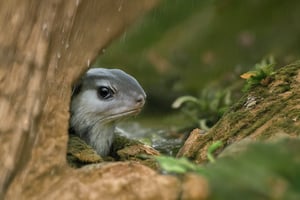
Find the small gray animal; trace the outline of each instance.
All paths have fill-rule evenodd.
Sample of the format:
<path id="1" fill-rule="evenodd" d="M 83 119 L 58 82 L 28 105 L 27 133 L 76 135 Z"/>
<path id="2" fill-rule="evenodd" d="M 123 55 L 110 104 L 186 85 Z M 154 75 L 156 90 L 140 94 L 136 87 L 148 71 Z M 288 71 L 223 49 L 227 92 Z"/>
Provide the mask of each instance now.
<path id="1" fill-rule="evenodd" d="M 88 144 L 95 149 L 98 154 L 102 156 L 107 156 L 109 153 L 111 145 L 113 141 L 116 122 L 129 116 L 136 115 L 140 112 L 145 103 L 146 95 L 143 89 L 135 78 L 121 70 L 117 69 L 92 68 L 84 75 L 77 85 L 74 86 L 71 103 L 70 133 L 78 136 Z"/>

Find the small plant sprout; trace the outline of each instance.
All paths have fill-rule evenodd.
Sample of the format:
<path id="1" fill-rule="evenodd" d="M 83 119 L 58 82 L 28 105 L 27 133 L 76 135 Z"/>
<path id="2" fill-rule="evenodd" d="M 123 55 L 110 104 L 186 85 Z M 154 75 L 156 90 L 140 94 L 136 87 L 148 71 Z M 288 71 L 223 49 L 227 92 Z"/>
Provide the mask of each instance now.
<path id="1" fill-rule="evenodd" d="M 156 159 L 160 166 L 163 171 L 167 173 L 182 174 L 189 172 L 194 172 L 200 175 L 206 175 L 206 168 L 200 165 L 196 164 L 184 157 L 179 158 L 175 158 L 167 156 L 163 156 L 162 155 L 158 156 L 153 157 Z M 220 141 L 217 141 L 208 147 L 207 155 L 208 159 L 211 163 L 215 163 L 215 159 L 213 155 L 214 152 L 224 144 Z"/>
<path id="2" fill-rule="evenodd" d="M 223 143 L 221 141 L 217 141 L 213 143 L 208 147 L 207 153 L 207 157 L 209 161 L 213 163 L 215 162 L 215 158 L 214 158 L 213 154 L 216 150 L 222 146 L 223 146 Z"/>
<path id="3" fill-rule="evenodd" d="M 253 71 L 249 71 L 241 75 L 240 77 L 246 80 L 246 83 L 243 89 L 243 92 L 245 92 L 257 85 L 261 85 L 266 86 L 272 81 L 272 78 L 271 77 L 275 74 L 274 69 L 275 64 L 276 64 L 274 59 L 271 55 L 269 58 L 265 59 L 264 59 L 259 63 L 254 66 L 255 70 Z"/>
<path id="4" fill-rule="evenodd" d="M 189 172 L 195 172 L 199 174 L 203 174 L 205 173 L 204 168 L 198 165 L 193 163 L 186 158 L 185 157 L 179 158 L 175 158 L 167 156 L 156 156 L 155 158 L 158 162 L 162 170 L 163 170 L 168 173 L 183 174 Z"/>
<path id="5" fill-rule="evenodd" d="M 232 102 L 231 99 L 231 92 L 228 90 L 223 90 L 203 89 L 201 94 L 198 98 L 191 96 L 182 96 L 176 99 L 172 105 L 172 108 L 177 109 L 181 109 L 182 113 L 190 119 L 193 126 L 198 126 L 203 130 L 207 130 L 218 121 L 221 116 L 227 111 Z"/>

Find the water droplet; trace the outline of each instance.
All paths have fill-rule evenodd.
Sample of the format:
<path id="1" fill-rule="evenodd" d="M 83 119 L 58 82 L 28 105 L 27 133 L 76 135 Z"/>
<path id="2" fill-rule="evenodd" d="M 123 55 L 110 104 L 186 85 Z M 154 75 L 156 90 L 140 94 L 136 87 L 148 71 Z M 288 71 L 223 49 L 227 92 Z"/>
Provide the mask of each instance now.
<path id="1" fill-rule="evenodd" d="M 120 5 L 118 9 L 118 12 L 121 12 L 122 8 L 122 5 Z"/>
<path id="2" fill-rule="evenodd" d="M 49 34 L 48 28 L 48 24 L 47 23 L 43 23 L 42 26 L 42 30 L 44 33 L 47 38 Z"/>
<path id="3" fill-rule="evenodd" d="M 42 28 L 43 31 L 46 31 L 48 27 L 47 23 L 43 23 Z"/>
<path id="4" fill-rule="evenodd" d="M 123 5 L 123 1 L 121 1 L 119 7 L 118 8 L 118 12 L 121 12 Z"/>

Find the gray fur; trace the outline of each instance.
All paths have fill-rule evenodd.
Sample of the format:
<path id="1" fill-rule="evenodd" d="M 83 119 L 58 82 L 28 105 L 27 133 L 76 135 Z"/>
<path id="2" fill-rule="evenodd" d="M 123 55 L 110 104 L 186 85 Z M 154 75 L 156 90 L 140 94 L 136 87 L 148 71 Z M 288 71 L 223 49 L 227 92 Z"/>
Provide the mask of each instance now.
<path id="1" fill-rule="evenodd" d="M 145 102 L 146 94 L 136 79 L 119 69 L 114 69 L 94 68 L 87 71 L 87 72 L 75 87 L 71 102 L 71 112 L 70 127 L 72 131 L 95 149 L 99 155 L 104 156 L 108 155 L 114 137 L 115 123 L 119 120 L 129 116 L 138 114 Z M 115 92 L 112 98 L 108 99 L 103 99 L 96 93 L 100 86 L 112 88 Z"/>

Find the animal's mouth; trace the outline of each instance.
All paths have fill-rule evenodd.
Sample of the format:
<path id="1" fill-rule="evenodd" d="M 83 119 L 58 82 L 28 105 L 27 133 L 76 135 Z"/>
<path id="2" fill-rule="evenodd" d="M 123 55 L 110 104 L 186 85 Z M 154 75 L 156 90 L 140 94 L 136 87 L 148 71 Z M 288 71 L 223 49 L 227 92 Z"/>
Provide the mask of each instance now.
<path id="1" fill-rule="evenodd" d="M 137 108 L 133 109 L 122 112 L 110 115 L 111 116 L 108 116 L 104 119 L 102 120 L 110 122 L 113 121 L 121 120 L 127 118 L 131 116 L 135 116 L 139 114 L 141 112 L 142 108 Z"/>

